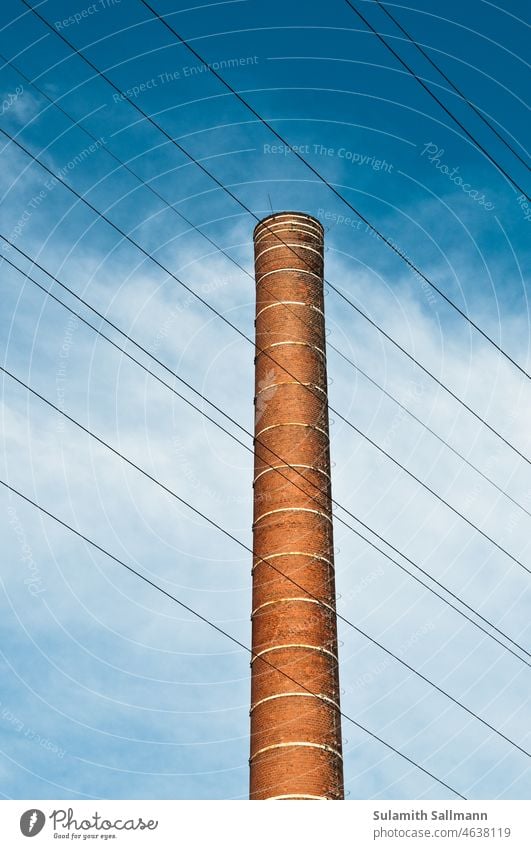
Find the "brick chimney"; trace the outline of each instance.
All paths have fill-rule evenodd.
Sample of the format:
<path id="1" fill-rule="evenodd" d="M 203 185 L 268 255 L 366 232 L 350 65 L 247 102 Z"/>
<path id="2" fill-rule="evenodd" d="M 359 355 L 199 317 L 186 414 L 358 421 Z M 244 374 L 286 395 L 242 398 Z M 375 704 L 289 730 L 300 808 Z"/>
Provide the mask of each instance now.
<path id="1" fill-rule="evenodd" d="M 254 232 L 256 288 L 255 459 L 254 489 L 251 732 L 250 799 L 343 799 L 343 783 L 334 570 L 323 286 L 323 227 L 315 218 L 304 214 L 287 212 L 271 215 L 258 224 Z"/>

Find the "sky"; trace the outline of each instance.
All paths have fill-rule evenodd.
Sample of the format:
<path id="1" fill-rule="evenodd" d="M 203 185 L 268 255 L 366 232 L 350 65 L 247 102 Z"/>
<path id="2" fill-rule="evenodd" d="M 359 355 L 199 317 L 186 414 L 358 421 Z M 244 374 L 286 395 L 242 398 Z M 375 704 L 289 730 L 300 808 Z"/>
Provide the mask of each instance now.
<path id="1" fill-rule="evenodd" d="M 1 128 L 106 217 L 106 221 L 2 134 L 0 232 L 16 246 L 1 250 L 23 273 L 2 262 L 1 346 L 4 367 L 251 547 L 252 455 L 36 287 L 26 273 L 101 329 L 103 323 L 15 250 L 19 247 L 251 432 L 253 424 L 253 347 L 177 282 L 175 276 L 253 339 L 252 229 L 271 210 L 297 209 L 319 217 L 326 229 L 325 277 L 508 441 L 504 443 L 331 290 L 326 287 L 334 499 L 369 527 L 424 570 L 522 646 L 529 645 L 529 574 L 470 525 L 474 524 L 525 566 L 530 563 L 531 481 L 529 473 L 531 395 L 527 379 L 362 223 L 355 213 L 288 150 L 137 0 L 41 1 L 37 11 L 56 28 L 55 33 L 18 1 L 0 5 Z M 249 654 L 13 494 L 1 491 L 0 792 L 4 798 L 244 799 L 248 792 Z M 210 63 L 357 209 L 521 366 L 531 369 L 529 308 L 530 216 L 519 191 L 441 109 L 342 1 L 296 4 L 240 0 L 196 5 L 158 0 L 156 9 Z M 4 374 L 2 384 L 2 478 L 246 644 L 250 644 L 251 555 Z M 351 531 L 362 526 L 337 507 L 335 529 L 338 611 L 522 747 L 529 749 L 529 689 L 525 665 Z M 527 757 L 350 627 L 339 622 L 342 711 L 471 799 L 527 799 L 531 790 Z M 388 8 L 524 159 L 528 124 L 527 4 L 520 0 L 388 4 Z M 453 794 L 346 719 L 343 723 L 345 785 L 348 799 L 452 799 Z M 527 168 L 503 145 L 370 0 L 355 4 L 521 188 L 526 188 Z M 345 418 L 465 516 L 469 524 L 346 424 Z M 167 381 L 169 375 L 107 327 L 105 333 Z M 178 142 L 253 212 L 254 218 L 167 138 Z M 365 377 L 365 373 L 452 447 L 448 448 Z M 115 89 L 58 37 L 58 31 L 113 82 Z M 224 425 L 251 449 L 252 440 L 225 420 Z M 382 544 L 384 550 L 417 575 L 411 563 Z M 197 396 L 176 382 L 175 388 L 197 405 Z M 135 104 L 164 129 L 168 137 L 142 117 Z"/>

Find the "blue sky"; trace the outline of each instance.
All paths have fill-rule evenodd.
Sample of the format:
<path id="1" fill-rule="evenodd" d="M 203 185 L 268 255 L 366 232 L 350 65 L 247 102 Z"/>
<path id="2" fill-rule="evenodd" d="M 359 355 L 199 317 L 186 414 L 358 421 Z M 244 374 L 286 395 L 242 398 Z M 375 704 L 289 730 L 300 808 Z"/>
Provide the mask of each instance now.
<path id="1" fill-rule="evenodd" d="M 2 492 L 0 793 L 11 798 L 245 798 L 247 791 L 249 656 L 26 505 Z M 193 6 L 162 0 L 156 6 L 208 61 L 224 63 L 222 73 L 320 172 L 512 355 L 529 369 L 529 226 L 516 192 L 343 3 L 226 2 Z M 320 217 L 327 229 L 326 276 L 523 452 L 529 454 L 529 389 L 524 378 L 437 297 L 428 296 L 419 279 L 292 155 L 270 149 L 278 142 L 135 0 L 92 4 L 49 1 L 38 10 L 136 102 L 260 217 L 273 210 L 300 209 Z M 252 219 L 20 3 L 9 0 L 0 9 L 0 51 L 79 123 L 75 126 L 9 66 L 2 69 L 2 126 L 181 279 L 252 337 L 254 300 L 253 282 L 107 155 L 112 151 L 249 271 L 252 267 Z M 252 457 L 65 312 L 3 263 L 2 356 L 10 369 L 250 545 Z M 5 378 L 2 405 L 2 477 L 249 644 L 250 556 Z M 60 185 L 45 187 L 49 176 L 12 144 L 3 148 L 1 231 L 252 431 L 253 349 Z M 338 610 L 516 741 L 530 746 L 525 667 L 337 523 Z M 529 620 L 528 575 L 336 419 L 331 431 L 335 498 L 516 640 L 525 643 Z M 343 710 L 471 798 L 528 798 L 531 787 L 524 757 L 355 633 L 340 625 Z M 391 9 L 525 159 L 529 66 L 525 61 L 526 3 L 476 1 L 441 5 L 430 1 Z M 330 403 L 522 561 L 529 562 L 529 518 L 330 351 Z M 531 489 L 526 465 L 331 293 L 327 294 L 329 340 L 530 511 Z M 349 798 L 452 798 L 448 792 L 345 721 L 345 775 Z M 396 32 L 372 1 L 358 5 L 517 181 L 525 186 L 526 171 Z M 437 165 L 457 170 L 478 197 L 472 199 Z M 11 250 L 9 257 L 49 288 L 50 280 Z M 83 126 L 100 140 L 93 152 Z"/>

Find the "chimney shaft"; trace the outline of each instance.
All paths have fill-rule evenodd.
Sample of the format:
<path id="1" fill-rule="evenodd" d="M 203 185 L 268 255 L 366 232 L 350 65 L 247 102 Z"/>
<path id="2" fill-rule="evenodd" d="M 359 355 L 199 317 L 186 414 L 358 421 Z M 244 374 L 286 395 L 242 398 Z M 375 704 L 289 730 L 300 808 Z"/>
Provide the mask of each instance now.
<path id="1" fill-rule="evenodd" d="M 289 212 L 271 215 L 258 224 L 254 233 L 256 290 L 255 459 L 253 545 L 253 577 L 250 799 L 342 799 L 343 787 L 332 522 L 323 285 L 323 228 L 319 221 L 307 215 Z"/>

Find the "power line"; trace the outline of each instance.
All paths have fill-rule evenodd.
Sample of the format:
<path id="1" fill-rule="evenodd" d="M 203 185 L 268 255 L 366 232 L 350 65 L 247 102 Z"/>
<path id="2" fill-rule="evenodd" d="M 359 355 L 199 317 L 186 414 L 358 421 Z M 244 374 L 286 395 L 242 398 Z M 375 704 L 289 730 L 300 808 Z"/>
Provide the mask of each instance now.
<path id="1" fill-rule="evenodd" d="M 8 259 L 3 257 L 5 261 L 52 299 L 77 318 L 152 377 L 250 453 L 254 450 L 248 446 L 168 383 L 155 374 L 127 351 L 118 345 L 101 331 Z M 400 563 L 337 514 L 335 519 L 414 580 L 446 604 L 527 666 L 531 666 L 530 663 L 443 596 L 407 569 Z M 526 655 L 530 654 L 527 650 L 444 585 L 360 519 L 332 498 L 332 502 L 363 527 L 429 579 Z M 252 434 L 222 409 L 171 369 L 102 314 L 50 274 L 52 278 L 97 315 L 179 381 L 252 439 Z M 307 483 L 307 480 L 301 472 L 288 464 L 284 459 L 268 448 L 275 458 L 294 471 Z M 279 474 L 307 496 L 318 503 L 319 499 L 302 489 L 279 470 Z M 320 494 L 327 495 L 325 491 L 317 488 Z M 37 263 L 37 267 L 41 268 L 45 273 L 49 273 Z M 255 444 L 262 445 L 259 439 Z M 258 456 L 266 462 L 266 458 Z"/>
<path id="2" fill-rule="evenodd" d="M 40 13 L 26 3 L 43 24 L 62 40 L 69 48 L 91 68 L 141 115 L 219 187 L 223 191 L 259 223 L 259 217 L 210 171 L 148 114 L 116 86 L 117 85 L 62 34 L 55 29 Z M 415 364 L 465 409 L 517 454 L 527 463 L 531 466 L 531 461 L 476 412 L 417 360 L 363 311 L 358 307 L 342 292 L 329 281 L 325 279 L 325 283 L 332 290 L 382 335 Z M 276 238 L 296 256 L 300 257 L 292 246 L 286 244 L 281 237 Z M 369 227 L 369 222 L 361 216 L 365 222 Z M 394 246 L 389 242 L 387 243 L 395 250 Z M 302 158 L 296 150 L 297 157 Z M 385 238 L 375 230 L 382 239 Z"/>
<path id="3" fill-rule="evenodd" d="M 112 554 L 89 537 L 76 529 L 12 486 L 0 479 L 0 484 L 48 517 L 77 536 L 120 566 L 124 568 L 204 623 L 208 625 L 255 658 L 259 657 L 249 647 L 206 617 L 154 582 L 142 573 L 119 558 Z M 414 766 L 422 772 L 460 798 L 466 800 L 465 796 L 404 753 L 364 726 L 352 717 L 338 709 L 339 714 L 345 719 L 393 752 Z M 314 697 L 329 704 L 328 700 L 304 686 L 273 664 L 261 654 L 259 660 Z"/>
<path id="4" fill-rule="evenodd" d="M 372 25 L 367 19 L 355 6 L 350 0 L 345 0 L 345 2 L 354 13 L 364 22 L 367 27 L 378 39 L 393 55 L 408 72 L 412 76 L 413 76 L 426 92 L 443 110 L 466 135 L 473 143 L 487 158 L 504 177 L 522 194 L 529 200 L 530 198 L 524 190 L 510 175 L 490 154 L 486 149 L 468 130 L 463 124 L 445 105 L 429 87 L 402 58 L 398 53 Z"/>
<path id="5" fill-rule="evenodd" d="M 27 387 L 30 391 L 34 391 L 32 390 L 28 387 Z M 480 721 L 484 721 L 482 720 L 480 719 Z M 38 397 L 43 397 L 41 396 L 40 396 Z M 47 400 L 45 399 L 44 399 L 42 400 Z M 506 738 L 505 738 L 503 739 L 508 739 Z M 518 745 L 516 744 L 515 744 L 513 745 Z M 494 730 L 496 731 L 495 728 Z M 58 409 L 57 407 L 56 409 Z M 415 671 L 414 669 L 413 671 Z M 490 725 L 489 727 L 491 727 Z M 496 733 L 498 733 L 497 731 Z M 510 740 L 509 742 L 511 742 Z M 524 751 L 523 749 L 522 751 Z"/>
<path id="6" fill-rule="evenodd" d="M 361 375 L 442 444 L 492 486 L 531 518 L 531 513 L 492 479 L 471 462 L 468 458 L 437 433 L 397 398 L 331 342 L 327 341 L 327 347 L 332 350 Z M 188 224 L 191 228 L 205 239 L 250 279 L 254 281 L 253 274 L 241 264 L 203 230 L 191 221 L 152 186 L 146 182 L 126 163 L 105 146 L 104 151 L 129 172 L 145 188 L 161 201 L 169 209 Z M 97 142 L 99 140 L 94 134 L 75 119 L 33 81 L 29 78 L 12 62 L 0 54 L 0 60 L 11 67 L 29 84 L 61 112 L 75 126 L 81 129 L 88 137 Z M 287 306 L 288 311 L 302 322 L 307 323 Z M 326 284 L 331 284 L 325 280 Z"/>
<path id="7" fill-rule="evenodd" d="M 14 381 L 97 442 L 160 488 L 167 494 L 185 506 L 211 526 L 249 553 L 254 557 L 258 557 L 253 550 L 217 522 L 186 500 L 116 448 L 78 421 L 4 367 L 0 366 L 0 370 Z M 473 711 L 433 682 L 405 661 L 368 635 L 342 615 L 337 614 L 338 618 L 356 630 L 405 667 L 468 713 L 491 731 L 525 755 L 531 758 L 531 754 Z M 320 599 L 295 581 L 290 579 L 291 583 L 316 601 L 322 603 Z M 266 558 L 259 557 L 259 561 L 264 563 L 282 576 L 288 577 Z"/>
<path id="8" fill-rule="evenodd" d="M 0 128 L 0 132 L 27 155 L 39 164 L 42 168 L 70 191 L 99 217 L 109 224 L 124 238 L 137 248 L 143 254 L 183 287 L 223 321 L 256 349 L 255 343 L 239 328 L 202 297 L 193 290 L 123 230 L 104 214 L 97 210 L 84 196 L 80 194 L 71 186 L 59 177 L 37 157 L 32 154 L 23 145 L 4 130 Z M 340 412 L 329 406 L 330 410 L 350 428 L 417 483 L 459 517 L 501 552 L 531 575 L 531 570 L 521 561 L 513 555 L 478 526 L 396 459 Z M 281 365 L 266 351 L 259 351 L 266 355 L 275 365 Z M 307 385 L 308 391 L 320 400 L 319 394 Z M 280 366 L 290 376 L 298 380 L 285 366 Z"/>
<path id="9" fill-rule="evenodd" d="M 143 248 L 108 218 L 100 212 L 82 196 L 64 181 L 60 178 L 60 182 L 88 206 L 93 211 L 107 222 L 132 244 L 138 248 L 143 254 L 149 258 L 180 284 L 189 292 L 210 309 L 244 338 L 254 346 L 254 343 L 243 332 L 211 306 L 208 302 L 192 290 Z M 523 563 L 512 556 L 507 551 L 461 513 L 450 505 L 447 501 L 440 496 L 386 452 L 351 422 L 339 412 L 330 407 L 330 409 L 350 427 L 391 460 L 411 477 L 450 509 L 462 518 L 472 527 L 505 554 L 515 561 L 519 565 L 527 571 L 530 571 Z M 58 179 L 48 167 L 42 163 L 40 159 L 34 156 L 22 145 L 11 136 L 3 130 L 0 131 L 9 139 L 38 163 L 53 176 Z M 219 182 L 200 162 L 196 164 L 225 190 L 233 197 L 237 200 L 230 190 L 226 189 Z M 88 64 L 89 64 L 105 79 L 115 88 L 114 84 L 93 65 L 83 57 Z M 511 446 L 526 462 L 531 463 L 526 457 L 513 446 Z M 163 134 L 173 141 L 172 137 L 156 124 L 155 125 Z M 178 148 L 183 150 L 187 156 L 193 159 L 177 142 L 174 142 Z M 63 40 L 71 47 L 70 43 L 62 35 L 58 33 Z M 353 306 L 352 302 L 341 293 L 342 297 Z M 144 111 L 139 109 L 140 113 L 150 120 Z M 39 16 L 47 26 L 51 26 L 37 13 L 38 18 Z M 504 438 L 497 434 L 506 444 L 511 445 Z M 274 362 L 276 361 L 267 353 L 265 354 Z M 307 391 L 312 391 L 309 386 Z M 355 307 L 359 312 L 364 313 Z M 470 410 L 467 405 L 464 405 Z"/>
<path id="10" fill-rule="evenodd" d="M 171 392 L 250 453 L 254 454 L 253 450 L 210 416 L 112 340 L 77 312 L 66 304 L 5 256 L 4 260 L 44 293 L 77 318 Z M 38 263 L 18 248 L 15 249 L 75 298 L 171 375 L 252 439 L 253 435 L 227 413 L 140 344 L 133 338 Z M 495 625 L 389 542 L 332 497 L 332 503 L 343 511 L 428 578 L 525 654 L 529 656 L 530 652 L 502 631 Z M 526 665 L 531 666 L 529 662 L 516 653 L 465 613 L 412 573 L 373 542 L 336 514 L 336 519 L 343 525 L 379 553 L 475 626 Z M 307 478 L 296 468 L 286 463 L 284 459 L 270 448 L 266 448 L 268 452 L 293 471 L 307 483 Z M 304 490 L 277 469 L 279 475 L 317 503 L 319 499 Z M 314 487 L 322 495 L 329 495 L 324 490 Z M 255 444 L 265 447 L 258 438 Z M 258 456 L 271 468 L 264 457 Z M 5 236 L 0 236 L 6 242 Z"/>
<path id="11" fill-rule="evenodd" d="M 527 378 L 531 380 L 531 375 L 508 354 L 447 295 L 432 281 L 363 215 L 332 184 L 297 150 L 265 119 L 258 112 L 246 99 L 223 78 L 221 74 L 210 65 L 146 0 L 139 0 L 166 28 L 176 36 L 179 40 L 263 125 L 302 162 L 325 185 L 365 223 L 397 255 L 415 272 L 476 330 L 487 341 Z M 361 18 L 361 13 L 352 7 Z M 21 0 L 29 7 L 27 0 Z M 349 0 L 344 0 L 350 5 Z M 518 189 L 524 194 L 523 189 Z"/>
<path id="12" fill-rule="evenodd" d="M 161 201 L 196 232 L 197 232 L 229 260 L 249 276 L 249 272 L 232 257 L 218 244 L 208 236 L 205 232 L 192 222 L 154 187 L 148 181 L 144 181 L 130 166 L 111 151 L 108 147 L 104 146 L 103 150 L 122 167 L 126 169 L 139 183 Z M 80 129 L 95 142 L 101 143 L 101 138 L 99 138 L 75 119 L 40 87 L 23 73 L 12 61 L 8 60 L 0 53 L 0 60 L 11 67 L 28 83 L 54 106 L 76 127 Z"/>
<path id="13" fill-rule="evenodd" d="M 525 167 L 530 171 L 530 167 L 525 161 L 506 139 L 487 118 L 465 95 L 462 91 L 448 76 L 415 39 L 410 34 L 400 22 L 387 8 L 380 0 L 375 0 L 379 7 L 417 49 L 421 54 L 443 78 L 459 96 L 474 112 L 480 119 L 497 137 L 521 163 Z"/>
<path id="14" fill-rule="evenodd" d="M 500 440 L 530 466 L 531 462 L 527 456 L 515 446 L 471 407 L 447 386 L 409 352 L 402 346 L 375 321 L 339 289 L 334 287 L 334 289 L 343 300 L 370 324 L 386 339 L 395 347 L 399 350 L 424 373 L 429 376 L 432 380 Z M 327 285 L 331 285 L 327 280 Z"/>
<path id="15" fill-rule="evenodd" d="M 34 391 L 32 390 L 30 389 L 30 391 Z M 38 396 L 41 397 L 43 396 Z M 481 719 L 480 721 L 482 721 Z M 44 398 L 44 400 L 45 400 L 45 399 Z M 466 709 L 466 708 L 465 707 L 465 709 Z M 490 727 L 490 726 L 489 725 L 489 727 Z M 523 750 L 522 749 L 522 751 L 523 751 Z"/>

